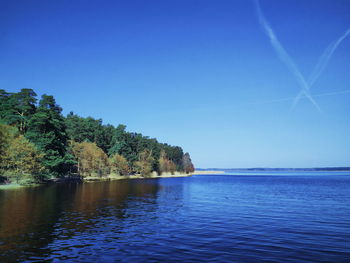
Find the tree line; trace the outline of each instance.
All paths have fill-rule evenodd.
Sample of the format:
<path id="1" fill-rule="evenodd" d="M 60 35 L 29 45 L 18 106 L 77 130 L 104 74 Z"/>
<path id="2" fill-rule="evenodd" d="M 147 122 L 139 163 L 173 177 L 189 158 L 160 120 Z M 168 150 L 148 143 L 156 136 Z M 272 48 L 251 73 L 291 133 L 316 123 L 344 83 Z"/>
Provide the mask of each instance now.
<path id="1" fill-rule="evenodd" d="M 31 89 L 23 89 L 17 93 L 10 93 L 0 89 L 0 182 L 36 182 L 45 180 L 49 178 L 69 176 L 98 176 L 102 177 L 111 174 L 123 175 L 140 174 L 147 176 L 153 172 L 162 173 L 176 173 L 174 172 L 190 173 L 195 171 L 189 153 L 184 153 L 181 147 L 158 142 L 155 138 L 151 138 L 138 133 L 126 131 L 126 126 L 121 124 L 116 127 L 110 124 L 104 125 L 101 119 L 95 119 L 91 117 L 84 118 L 70 112 L 66 117 L 62 115 L 62 109 L 56 102 L 53 96 L 43 94 L 39 102 L 35 92 Z"/>

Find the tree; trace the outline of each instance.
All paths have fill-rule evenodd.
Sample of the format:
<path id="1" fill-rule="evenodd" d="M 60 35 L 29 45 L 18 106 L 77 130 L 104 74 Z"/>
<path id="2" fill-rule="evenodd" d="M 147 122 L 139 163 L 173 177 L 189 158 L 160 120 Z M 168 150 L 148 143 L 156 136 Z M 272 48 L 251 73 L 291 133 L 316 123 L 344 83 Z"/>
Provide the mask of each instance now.
<path id="1" fill-rule="evenodd" d="M 107 175 L 109 172 L 108 156 L 94 143 L 86 142 L 76 143 L 78 142 L 72 142 L 72 151 L 77 162 L 77 169 L 79 174 L 84 177 L 89 176 L 96 174 L 100 176 Z"/>
<path id="2" fill-rule="evenodd" d="M 127 145 L 128 135 L 126 131 L 125 132 L 126 126 L 121 124 L 115 128 L 115 130 L 112 139 L 112 145 L 110 149 L 109 150 L 108 154 L 111 156 L 115 154 L 120 154 L 125 151 L 126 143 Z"/>
<path id="3" fill-rule="evenodd" d="M 6 118 L 7 118 L 8 115 L 10 110 L 11 110 L 11 106 L 9 101 L 10 99 L 11 93 L 9 93 L 2 89 L 0 89 L 0 118 L 3 120 L 7 122 Z"/>
<path id="4" fill-rule="evenodd" d="M 109 151 L 109 155 L 111 156 L 117 153 L 125 157 L 128 162 L 130 167 L 134 168 L 134 163 L 138 160 L 139 156 L 140 144 L 140 137 L 138 134 L 134 133 L 130 133 L 125 131 L 126 126 L 124 125 L 118 125 L 118 126 L 115 130 L 114 135 L 112 141 L 112 146 Z"/>
<path id="5" fill-rule="evenodd" d="M 3 124 L 0 124 L 0 166 L 4 169 L 6 165 L 5 159 L 6 161 L 6 153 L 9 146 L 10 140 L 10 135 L 11 127 L 7 125 Z"/>
<path id="6" fill-rule="evenodd" d="M 160 154 L 159 163 L 159 172 L 160 174 L 164 173 L 169 172 L 173 174 L 174 174 L 176 170 L 176 166 L 174 162 L 168 159 L 164 150 L 162 150 Z"/>
<path id="7" fill-rule="evenodd" d="M 176 167 L 176 170 L 181 171 L 183 170 L 182 163 L 183 151 L 181 147 L 177 146 L 173 146 L 166 144 L 162 144 L 161 146 L 162 150 L 164 150 L 167 156 L 171 161 L 175 163 Z"/>
<path id="8" fill-rule="evenodd" d="M 183 156 L 182 160 L 182 164 L 184 172 L 187 173 L 193 173 L 195 169 L 194 170 L 194 166 L 191 160 L 189 153 L 185 153 Z"/>
<path id="9" fill-rule="evenodd" d="M 121 155 L 117 154 L 115 154 L 109 158 L 109 163 L 111 171 L 120 175 L 128 175 L 131 171 L 131 170 L 126 159 Z"/>
<path id="10" fill-rule="evenodd" d="M 136 172 L 144 176 L 148 176 L 152 171 L 152 163 L 154 160 L 152 156 L 152 152 L 150 150 L 146 149 L 140 153 L 139 154 L 138 162 L 137 160 L 134 164 L 134 165 Z"/>
<path id="11" fill-rule="evenodd" d="M 99 137 L 96 138 L 96 142 L 99 147 L 106 153 L 108 154 L 109 150 L 112 146 L 112 140 L 115 129 L 116 128 L 112 125 L 108 124 L 102 126 L 102 132 L 101 132 Z"/>
<path id="12" fill-rule="evenodd" d="M 38 147 L 45 155 L 43 162 L 44 166 L 54 175 L 63 175 L 69 171 L 73 161 L 67 153 L 68 143 L 68 137 L 66 132 L 66 128 L 62 114 L 61 115 L 62 109 L 57 105 L 53 96 L 43 95 L 39 103 L 39 106 L 36 112 L 30 120 L 26 137 Z"/>
<path id="13" fill-rule="evenodd" d="M 69 139 L 77 142 L 81 142 L 85 141 L 90 142 L 94 142 L 107 154 L 112 145 L 112 139 L 114 132 L 115 128 L 111 125 L 103 125 L 101 119 L 95 119 L 91 117 L 84 118 L 74 114 L 73 112 L 70 112 L 65 119 L 65 121 L 67 128 L 67 132 Z"/>
<path id="14" fill-rule="evenodd" d="M 23 89 L 17 93 L 10 93 L 0 88 L 0 123 L 7 124 L 18 128 L 10 131 L 17 135 L 12 137 L 12 146 L 15 152 L 21 149 L 27 152 L 31 152 L 30 148 L 34 145 L 37 151 L 34 155 L 43 153 L 41 162 L 51 176 L 58 176 L 73 172 L 76 167 L 82 174 L 89 173 L 107 174 L 109 164 L 113 171 L 122 174 L 127 174 L 131 172 L 138 172 L 147 175 L 153 171 L 163 172 L 192 171 L 194 168 L 189 156 L 185 156 L 181 147 L 160 143 L 156 139 L 134 132 L 128 132 L 125 125 L 119 125 L 115 127 L 111 125 L 104 125 L 102 119 L 95 119 L 91 117 L 83 118 L 71 112 L 64 118 L 60 107 L 52 96 L 44 95 L 37 105 L 36 93 L 31 89 Z M 0 131 L 0 163 L 6 157 L 11 159 L 14 167 L 20 167 L 24 171 L 28 171 L 24 163 L 20 165 L 14 163 L 14 157 L 9 157 L 12 153 L 6 152 L 9 146 L 7 133 L 8 129 L 3 127 Z M 68 141 L 74 141 L 71 147 Z M 107 153 L 110 158 L 108 163 Z M 25 160 L 22 156 L 19 160 Z M 20 137 L 21 133 L 25 138 Z M 82 143 L 91 143 L 86 145 Z"/>
<path id="15" fill-rule="evenodd" d="M 41 175 L 45 170 L 41 162 L 43 158 L 43 154 L 38 151 L 35 146 L 31 143 L 22 135 L 18 133 L 15 128 L 6 125 L 0 124 L 0 150 L 1 154 L 0 165 L 0 169 L 5 177 L 7 177 L 10 181 L 14 180 L 18 182 L 22 179 L 33 179 L 38 180 Z"/>
<path id="16" fill-rule="evenodd" d="M 152 171 L 158 171 L 158 167 L 159 163 L 158 160 L 160 155 L 161 145 L 156 139 L 150 138 L 139 133 L 133 133 L 125 131 L 126 125 L 120 125 L 114 130 L 114 135 L 112 139 L 111 147 L 109 151 L 110 156 L 117 153 L 125 157 L 128 162 L 130 167 L 136 170 L 135 164 L 139 159 L 139 154 L 147 149 L 151 152 L 153 160 L 151 164 L 152 168 Z"/>
<path id="17" fill-rule="evenodd" d="M 7 124 L 16 125 L 18 128 L 21 134 L 23 134 L 26 132 L 30 118 L 35 113 L 36 107 L 35 105 L 37 100 L 36 97 L 36 93 L 31 89 L 21 89 L 21 91 L 17 93 L 8 93 L 4 90 L 0 90 L 0 100 L 1 104 L 0 111 L 0 116 Z"/>

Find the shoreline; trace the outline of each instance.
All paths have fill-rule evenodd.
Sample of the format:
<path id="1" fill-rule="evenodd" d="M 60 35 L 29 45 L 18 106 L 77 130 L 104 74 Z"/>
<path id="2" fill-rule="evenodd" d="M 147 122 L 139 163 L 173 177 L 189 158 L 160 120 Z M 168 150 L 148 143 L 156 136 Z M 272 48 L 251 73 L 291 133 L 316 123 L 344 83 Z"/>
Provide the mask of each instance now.
<path id="1" fill-rule="evenodd" d="M 175 172 L 175 174 L 167 173 L 161 174 L 163 175 L 158 175 L 158 174 L 154 172 L 150 175 L 146 176 L 139 174 L 121 176 L 123 175 L 110 175 L 105 177 L 91 176 L 87 177 L 82 180 L 84 182 L 90 182 L 115 180 L 119 180 L 138 179 L 148 179 L 167 178 L 185 177 L 189 177 L 196 173 L 191 173 L 187 174 L 183 173 Z"/>
<path id="2" fill-rule="evenodd" d="M 123 176 L 114 174 L 103 177 L 95 176 L 91 176 L 83 178 L 74 177 L 58 178 L 51 179 L 45 182 L 32 184 L 23 184 L 23 185 L 16 183 L 0 184 L 0 190 L 12 190 L 27 187 L 33 187 L 37 186 L 53 184 L 69 182 L 74 182 L 88 183 L 95 182 L 112 181 L 119 180 L 148 179 L 167 178 L 186 177 L 190 177 L 196 173 L 191 173 L 187 174 L 183 173 L 175 172 L 175 174 L 167 173 L 160 175 L 156 174 L 158 173 L 153 172 L 150 176 L 145 176 L 140 174 L 130 175 Z"/>

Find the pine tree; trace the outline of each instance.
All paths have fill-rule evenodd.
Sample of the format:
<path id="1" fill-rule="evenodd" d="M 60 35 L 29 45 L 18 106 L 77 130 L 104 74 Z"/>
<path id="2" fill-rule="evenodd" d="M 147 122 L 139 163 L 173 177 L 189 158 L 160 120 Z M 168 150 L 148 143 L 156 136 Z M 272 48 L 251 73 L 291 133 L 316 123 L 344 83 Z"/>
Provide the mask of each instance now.
<path id="1" fill-rule="evenodd" d="M 68 143 L 68 137 L 66 132 L 66 128 L 62 114 L 61 115 L 62 109 L 57 105 L 53 96 L 43 95 L 36 112 L 30 120 L 28 127 L 28 131 L 25 136 L 39 148 L 45 155 L 43 163 L 46 168 L 54 175 L 63 175 L 68 172 L 71 165 L 72 165 L 73 161 L 67 153 Z"/>
<path id="2" fill-rule="evenodd" d="M 36 93 L 31 89 L 23 89 L 17 93 L 8 93 L 4 90 L 0 90 L 0 117 L 8 124 L 12 125 L 16 125 L 21 134 L 23 134 L 27 131 L 29 121 L 32 115 L 35 113 L 36 107 L 35 105 L 37 100 L 36 97 Z"/>

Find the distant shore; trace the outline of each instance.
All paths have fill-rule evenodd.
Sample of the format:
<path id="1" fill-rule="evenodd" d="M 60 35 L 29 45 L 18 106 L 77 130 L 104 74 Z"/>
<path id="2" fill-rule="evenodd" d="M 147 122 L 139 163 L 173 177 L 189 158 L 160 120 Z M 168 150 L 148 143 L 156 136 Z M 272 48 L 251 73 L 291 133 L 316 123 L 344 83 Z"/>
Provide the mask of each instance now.
<path id="1" fill-rule="evenodd" d="M 225 171 L 215 170 L 196 170 L 192 173 L 198 175 L 214 174 L 221 174 L 225 173 Z"/>
<path id="2" fill-rule="evenodd" d="M 350 167 L 322 167 L 320 168 L 243 168 L 221 169 L 212 168 L 208 169 L 202 169 L 196 170 L 192 173 L 195 174 L 200 175 L 219 174 L 232 173 L 236 173 L 247 172 L 245 173 L 254 172 L 307 172 L 350 172 Z"/>

